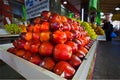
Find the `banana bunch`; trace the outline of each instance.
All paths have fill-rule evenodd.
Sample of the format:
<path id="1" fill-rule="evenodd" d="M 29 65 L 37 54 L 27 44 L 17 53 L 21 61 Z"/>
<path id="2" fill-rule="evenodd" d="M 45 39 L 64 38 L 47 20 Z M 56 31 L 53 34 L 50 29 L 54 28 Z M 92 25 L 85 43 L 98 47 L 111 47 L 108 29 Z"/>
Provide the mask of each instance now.
<path id="1" fill-rule="evenodd" d="M 17 34 L 21 33 L 22 29 L 22 28 L 18 26 L 20 25 L 14 24 L 6 24 L 5 27 L 6 31 L 10 33 L 11 34 Z"/>

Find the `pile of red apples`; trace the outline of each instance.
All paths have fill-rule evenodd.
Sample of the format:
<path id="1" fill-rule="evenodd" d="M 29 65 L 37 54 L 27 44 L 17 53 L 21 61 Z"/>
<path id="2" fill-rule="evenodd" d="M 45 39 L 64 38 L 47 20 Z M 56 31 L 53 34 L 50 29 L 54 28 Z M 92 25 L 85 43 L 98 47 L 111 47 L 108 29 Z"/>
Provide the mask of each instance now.
<path id="1" fill-rule="evenodd" d="M 81 64 L 83 60 L 87 54 L 93 42 L 88 35 L 88 33 L 84 30 L 83 26 L 82 28 L 78 22 L 64 16 L 60 15 L 56 13 L 53 13 L 49 11 L 43 11 L 40 17 L 36 17 L 27 27 L 27 31 L 26 33 L 22 33 L 20 34 L 20 38 L 13 41 L 12 43 L 14 46 L 15 47 L 10 47 L 7 51 L 18 56 L 27 60 L 37 65 L 55 73 L 56 74 L 68 79 L 71 79 L 74 75 L 78 68 Z"/>

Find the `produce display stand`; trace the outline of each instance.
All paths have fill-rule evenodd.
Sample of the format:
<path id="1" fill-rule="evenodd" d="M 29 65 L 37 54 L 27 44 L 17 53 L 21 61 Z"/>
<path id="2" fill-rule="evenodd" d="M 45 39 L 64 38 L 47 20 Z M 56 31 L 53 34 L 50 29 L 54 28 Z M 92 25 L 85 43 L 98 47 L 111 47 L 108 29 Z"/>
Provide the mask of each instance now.
<path id="1" fill-rule="evenodd" d="M 18 34 L 0 34 L 0 38 L 11 37 L 18 37 L 20 35 Z"/>
<path id="2" fill-rule="evenodd" d="M 21 35 L 17 34 L 12 34 L 8 33 L 5 29 L 0 29 L 0 44 L 3 44 L 7 42 L 8 43 L 9 43 L 16 39 Z"/>
<path id="3" fill-rule="evenodd" d="M 54 73 L 43 68 L 28 61 L 15 55 L 10 53 L 6 51 L 9 47 L 13 47 L 12 46 L 11 42 L 10 44 L 4 44 L 0 45 L 0 59 L 2 60 L 10 66 L 24 77 L 29 80 L 30 79 L 44 79 L 48 80 L 46 79 L 53 80 L 66 80 L 66 79 L 61 77 L 58 75 L 57 75 Z M 91 62 L 92 62 L 94 57 L 97 45 L 97 42 L 99 41 L 95 41 L 91 47 L 88 53 L 82 63 L 77 70 L 75 74 L 72 79 L 73 80 L 77 80 L 86 79 L 89 73 L 89 70 L 91 66 Z"/>
<path id="4" fill-rule="evenodd" d="M 100 41 L 105 41 L 106 40 L 105 35 L 98 35 L 97 40 Z"/>
<path id="5" fill-rule="evenodd" d="M 0 29 L 0 38 L 9 37 L 18 37 L 20 35 L 18 34 L 12 34 L 8 33 L 5 29 Z"/>

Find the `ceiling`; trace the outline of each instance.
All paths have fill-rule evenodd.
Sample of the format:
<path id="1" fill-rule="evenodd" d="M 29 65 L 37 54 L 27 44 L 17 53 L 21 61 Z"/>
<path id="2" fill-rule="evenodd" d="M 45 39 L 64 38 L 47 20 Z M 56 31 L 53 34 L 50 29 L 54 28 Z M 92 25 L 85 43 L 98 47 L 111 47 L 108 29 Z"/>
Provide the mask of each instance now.
<path id="1" fill-rule="evenodd" d="M 120 11 L 115 11 L 115 8 L 120 5 L 120 0 L 100 0 L 100 9 L 105 13 L 114 13 L 112 14 L 116 13 L 120 13 Z"/>
<path id="2" fill-rule="evenodd" d="M 115 11 L 115 7 L 117 7 L 118 5 L 120 5 L 120 0 L 99 0 L 99 6 L 103 13 L 104 12 L 104 13 L 120 13 L 120 11 L 117 11 L 117 12 Z M 76 9 L 80 10 L 80 4 L 81 2 L 89 3 L 89 0 L 68 0 L 73 5 L 76 7 Z M 80 2 L 80 1 L 82 1 Z"/>
<path id="3" fill-rule="evenodd" d="M 68 0 L 71 4 L 75 6 L 76 9 L 80 11 L 80 7 L 81 1 L 79 0 Z"/>
<path id="4" fill-rule="evenodd" d="M 120 11 L 115 11 L 115 7 L 120 6 L 120 0 L 98 0 L 99 2 L 99 6 L 102 11 L 102 12 L 107 13 L 120 13 Z M 90 0 L 66 0 L 68 1 L 73 5 L 75 5 L 73 6 L 77 8 L 76 9 L 80 11 L 81 5 L 80 4 L 84 3 L 88 3 L 84 6 L 87 6 L 88 5 Z M 23 2 L 24 4 L 24 0 L 15 0 L 21 2 L 22 3 Z"/>

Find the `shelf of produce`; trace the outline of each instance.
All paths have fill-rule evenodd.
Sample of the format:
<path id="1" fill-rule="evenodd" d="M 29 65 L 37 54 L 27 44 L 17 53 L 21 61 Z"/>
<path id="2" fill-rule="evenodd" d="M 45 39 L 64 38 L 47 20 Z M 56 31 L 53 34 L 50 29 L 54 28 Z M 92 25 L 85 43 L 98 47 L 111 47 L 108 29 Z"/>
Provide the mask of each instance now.
<path id="1" fill-rule="evenodd" d="M 8 33 L 5 29 L 0 29 L 0 38 L 9 37 L 18 37 L 20 35 L 18 34 L 12 34 Z"/>
<path id="2" fill-rule="evenodd" d="M 66 80 L 66 79 L 59 76 L 54 73 L 43 68 L 28 61 L 17 56 L 6 51 L 9 47 L 12 47 L 12 44 L 2 44 L 4 45 L 0 45 L 0 59 L 7 63 L 10 66 L 19 73 L 27 79 L 42 79 L 57 80 Z M 77 80 L 86 79 L 88 75 L 90 67 L 92 60 L 93 60 L 97 45 L 97 41 L 96 40 L 90 49 L 88 53 L 82 63 L 73 77 L 72 80 Z"/>

